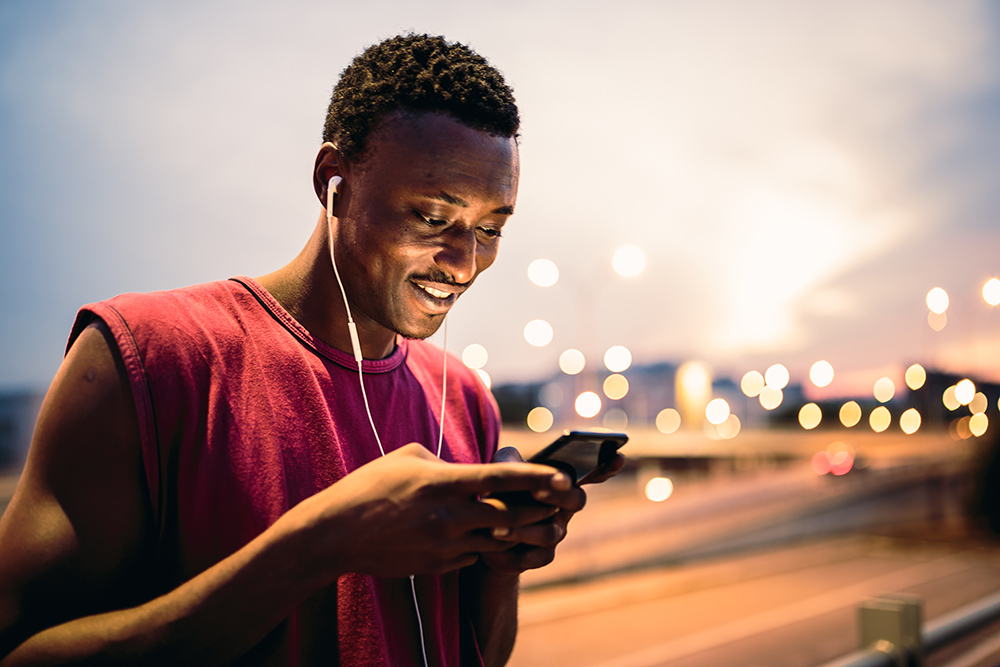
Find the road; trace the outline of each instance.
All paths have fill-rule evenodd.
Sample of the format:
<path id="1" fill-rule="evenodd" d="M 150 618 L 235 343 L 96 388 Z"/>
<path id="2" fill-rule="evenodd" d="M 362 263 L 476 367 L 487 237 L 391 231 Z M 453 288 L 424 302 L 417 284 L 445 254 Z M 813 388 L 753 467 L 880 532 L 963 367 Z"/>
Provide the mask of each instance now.
<path id="1" fill-rule="evenodd" d="M 510 666 L 571 665 L 579 667 L 720 667 L 814 667 L 857 649 L 856 606 L 886 592 L 920 596 L 926 621 L 1000 590 L 1000 542 L 976 530 L 964 516 L 970 488 L 960 460 L 946 447 L 936 457 L 930 447 L 917 456 L 883 458 L 884 465 L 841 478 L 817 477 L 802 463 L 750 474 L 712 477 L 679 484 L 676 496 L 661 504 L 648 503 L 625 483 L 594 490 L 588 508 L 573 520 L 572 531 L 549 568 L 526 574 L 521 601 L 521 631 Z M 996 667 L 1000 661 L 1000 626 L 964 645 L 931 657 L 931 667 Z"/>

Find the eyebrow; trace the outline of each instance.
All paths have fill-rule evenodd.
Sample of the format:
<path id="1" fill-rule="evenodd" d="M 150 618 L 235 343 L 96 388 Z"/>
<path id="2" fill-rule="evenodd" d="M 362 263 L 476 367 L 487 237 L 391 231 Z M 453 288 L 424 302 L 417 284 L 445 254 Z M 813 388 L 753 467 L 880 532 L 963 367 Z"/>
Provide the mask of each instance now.
<path id="1" fill-rule="evenodd" d="M 442 191 L 434 195 L 429 195 L 428 198 L 442 201 L 448 204 L 465 208 L 469 208 L 469 203 L 465 200 L 449 193 Z M 512 216 L 514 212 L 514 207 L 510 205 L 504 205 L 493 210 L 493 214 Z"/>

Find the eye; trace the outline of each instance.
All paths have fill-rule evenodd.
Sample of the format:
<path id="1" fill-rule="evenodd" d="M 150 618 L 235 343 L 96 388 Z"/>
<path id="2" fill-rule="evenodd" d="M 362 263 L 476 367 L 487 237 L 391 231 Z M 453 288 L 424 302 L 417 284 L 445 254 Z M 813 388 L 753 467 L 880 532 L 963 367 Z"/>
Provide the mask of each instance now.
<path id="1" fill-rule="evenodd" d="M 433 227 L 437 227 L 445 225 L 449 222 L 448 221 L 431 217 L 422 213 L 414 208 L 412 211 L 415 216 L 425 223 Z"/>
<path id="2" fill-rule="evenodd" d="M 496 239 L 501 238 L 502 234 L 501 230 L 497 228 L 485 227 L 480 227 L 479 231 L 491 239 Z"/>

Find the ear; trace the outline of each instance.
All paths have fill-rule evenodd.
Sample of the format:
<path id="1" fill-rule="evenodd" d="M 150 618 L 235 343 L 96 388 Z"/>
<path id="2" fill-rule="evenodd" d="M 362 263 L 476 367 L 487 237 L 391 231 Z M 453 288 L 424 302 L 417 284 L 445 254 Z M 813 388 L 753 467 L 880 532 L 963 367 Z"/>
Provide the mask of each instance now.
<path id="1" fill-rule="evenodd" d="M 335 176 L 345 177 L 343 159 L 338 149 L 331 142 L 325 142 L 321 147 L 316 159 L 313 176 L 315 192 L 321 205 L 325 210 L 327 203 L 327 190 L 330 179 Z"/>

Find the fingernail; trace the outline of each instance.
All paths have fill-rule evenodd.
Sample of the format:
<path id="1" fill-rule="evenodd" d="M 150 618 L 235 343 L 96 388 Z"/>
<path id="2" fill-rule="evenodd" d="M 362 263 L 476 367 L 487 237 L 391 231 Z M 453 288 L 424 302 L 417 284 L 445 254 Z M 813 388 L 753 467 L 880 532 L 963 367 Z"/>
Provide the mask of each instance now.
<path id="1" fill-rule="evenodd" d="M 511 533 L 511 529 L 507 527 L 495 527 L 492 532 L 493 538 L 501 538 L 509 536 Z"/>
<path id="2" fill-rule="evenodd" d="M 534 497 L 539 500 L 545 500 L 551 496 L 551 491 L 548 489 L 539 489 L 534 492 Z"/>
<path id="3" fill-rule="evenodd" d="M 568 475 L 561 472 L 552 477 L 552 487 L 557 490 L 563 491 L 568 490 L 572 487 L 572 482 Z"/>

